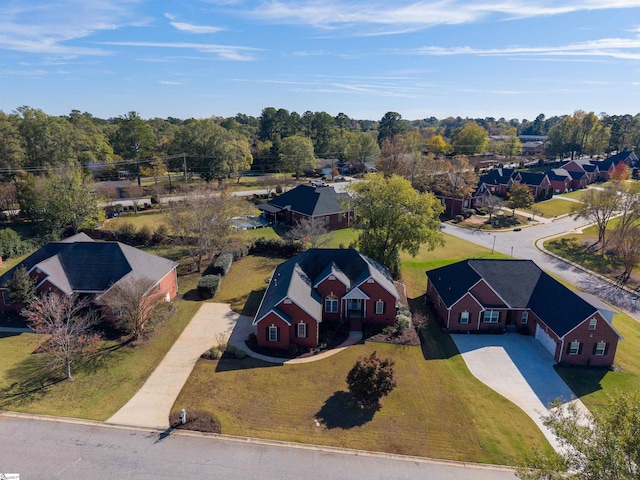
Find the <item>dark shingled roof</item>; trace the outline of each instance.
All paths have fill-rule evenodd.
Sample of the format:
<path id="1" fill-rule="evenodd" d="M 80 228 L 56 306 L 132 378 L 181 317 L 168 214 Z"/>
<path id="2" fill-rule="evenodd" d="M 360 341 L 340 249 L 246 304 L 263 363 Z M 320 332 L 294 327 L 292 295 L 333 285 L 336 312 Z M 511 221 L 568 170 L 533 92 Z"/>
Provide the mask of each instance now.
<path id="1" fill-rule="evenodd" d="M 519 172 L 519 173 L 521 179 L 521 183 L 527 185 L 539 186 L 543 181 L 546 175 L 545 173 L 537 173 L 523 172 Z"/>
<path id="2" fill-rule="evenodd" d="M 349 202 L 349 195 L 346 193 L 337 193 L 333 187 L 324 186 L 320 187 L 316 187 L 308 185 L 300 185 L 267 202 L 268 205 L 291 210 L 309 216 L 319 216 L 349 211 L 349 207 L 344 206 Z"/>
<path id="3" fill-rule="evenodd" d="M 4 288 L 7 282 L 18 268 L 25 267 L 28 271 L 35 267 L 47 274 L 47 279 L 66 293 L 81 292 L 103 292 L 127 275 L 137 278 L 147 277 L 157 282 L 177 266 L 177 263 L 118 242 L 93 241 L 87 235 L 78 235 L 62 241 L 48 243 L 0 277 L 0 288 Z"/>
<path id="4" fill-rule="evenodd" d="M 276 267 L 259 309 L 255 317 L 254 323 L 260 320 L 285 298 L 289 298 L 313 316 L 317 321 L 321 321 L 322 315 L 322 300 L 317 292 L 313 287 L 317 281 L 326 275 L 328 266 L 338 269 L 342 273 L 350 282 L 350 288 L 355 288 L 370 276 L 398 299 L 398 295 L 393 280 L 386 268 L 369 258 L 352 249 L 322 249 L 314 248 L 306 251 L 284 262 Z"/>
<path id="5" fill-rule="evenodd" d="M 429 280 L 437 290 L 446 306 L 449 307 L 458 300 L 475 284 L 482 279 L 504 300 L 509 308 L 518 309 L 529 308 L 560 337 L 562 337 L 597 311 L 599 309 L 545 273 L 532 260 L 514 260 L 470 259 L 426 272 Z"/>
<path id="6" fill-rule="evenodd" d="M 479 183 L 484 183 L 494 185 L 507 184 L 509 180 L 513 175 L 515 171 L 514 169 L 506 168 L 497 168 L 490 171 L 486 174 L 480 177 Z"/>
<path id="7" fill-rule="evenodd" d="M 553 169 L 546 172 L 548 177 L 552 181 L 565 181 L 566 178 L 571 178 L 567 170 L 560 168 L 556 169 Z"/>

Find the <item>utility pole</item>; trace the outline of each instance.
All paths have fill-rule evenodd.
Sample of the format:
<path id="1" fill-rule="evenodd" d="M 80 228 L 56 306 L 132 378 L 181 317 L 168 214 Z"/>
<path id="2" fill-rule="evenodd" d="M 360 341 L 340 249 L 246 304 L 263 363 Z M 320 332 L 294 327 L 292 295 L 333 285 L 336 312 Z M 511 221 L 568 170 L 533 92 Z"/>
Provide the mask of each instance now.
<path id="1" fill-rule="evenodd" d="M 185 184 L 189 183 L 188 182 L 187 172 L 186 153 L 184 153 L 182 154 L 183 158 L 183 164 L 184 172 Z"/>
<path id="2" fill-rule="evenodd" d="M 135 158 L 137 174 L 137 181 L 139 188 L 141 185 L 140 168 L 139 164 L 138 153 L 139 147 L 139 143 L 135 143 L 134 147 L 135 149 Z"/>

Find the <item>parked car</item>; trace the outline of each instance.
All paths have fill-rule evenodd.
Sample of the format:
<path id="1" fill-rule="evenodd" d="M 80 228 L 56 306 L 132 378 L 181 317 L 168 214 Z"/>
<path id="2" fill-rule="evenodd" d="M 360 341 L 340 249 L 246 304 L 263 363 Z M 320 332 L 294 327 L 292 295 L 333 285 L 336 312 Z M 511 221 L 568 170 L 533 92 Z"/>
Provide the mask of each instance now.
<path id="1" fill-rule="evenodd" d="M 318 179 L 311 181 L 311 185 L 318 187 L 319 186 L 326 186 L 326 183 L 321 179 Z"/>

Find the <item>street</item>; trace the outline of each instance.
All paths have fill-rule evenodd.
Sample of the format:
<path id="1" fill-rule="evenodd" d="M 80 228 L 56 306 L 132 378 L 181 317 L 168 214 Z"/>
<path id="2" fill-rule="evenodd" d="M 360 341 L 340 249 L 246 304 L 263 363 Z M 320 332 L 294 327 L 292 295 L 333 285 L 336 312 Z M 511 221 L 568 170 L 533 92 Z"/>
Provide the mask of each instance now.
<path id="1" fill-rule="evenodd" d="M 0 413 L 0 473 L 19 473 L 23 479 L 51 478 L 89 480 L 106 479 L 156 479 L 161 478 L 180 479 L 219 478 L 280 480 L 309 479 L 413 479 L 456 480 L 515 480 L 516 476 L 508 469 L 498 467 L 466 465 L 408 457 L 401 457 L 304 445 L 286 444 L 242 438 L 234 439 L 196 434 L 168 433 L 104 426 L 96 422 L 82 424 L 61 420 L 42 420 Z"/>

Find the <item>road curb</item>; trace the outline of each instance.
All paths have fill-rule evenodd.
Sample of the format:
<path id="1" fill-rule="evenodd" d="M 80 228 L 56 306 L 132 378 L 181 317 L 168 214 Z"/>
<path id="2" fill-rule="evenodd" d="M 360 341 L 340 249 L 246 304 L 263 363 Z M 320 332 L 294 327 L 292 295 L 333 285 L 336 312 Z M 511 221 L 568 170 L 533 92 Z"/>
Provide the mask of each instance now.
<path id="1" fill-rule="evenodd" d="M 492 470 L 508 472 L 516 472 L 516 468 L 504 465 L 487 464 L 405 455 L 389 453 L 301 443 L 219 434 L 186 430 L 168 429 L 163 431 L 162 429 L 105 423 L 106 422 L 68 417 L 57 417 L 46 415 L 33 414 L 5 411 L 0 411 L 0 419 L 7 418 L 63 423 L 93 427 L 110 428 L 124 430 L 130 430 L 149 433 L 155 433 L 165 438 L 171 435 L 176 435 L 251 444 L 287 448 L 293 448 L 356 456 L 361 456 L 407 462 L 414 462 L 437 465 L 484 470 Z"/>

